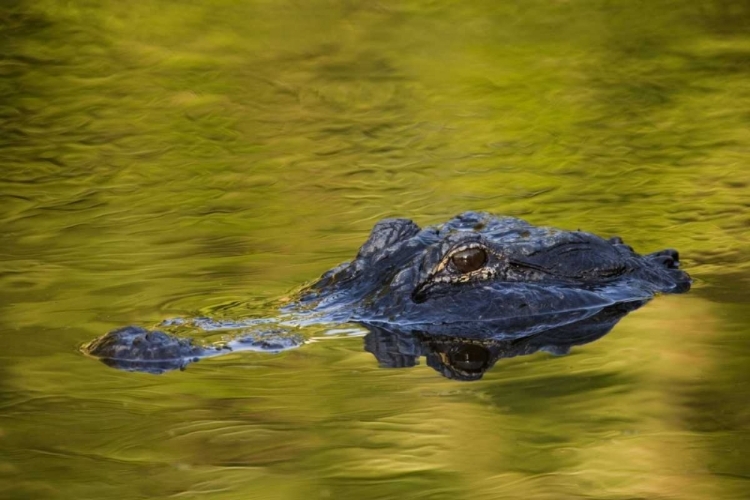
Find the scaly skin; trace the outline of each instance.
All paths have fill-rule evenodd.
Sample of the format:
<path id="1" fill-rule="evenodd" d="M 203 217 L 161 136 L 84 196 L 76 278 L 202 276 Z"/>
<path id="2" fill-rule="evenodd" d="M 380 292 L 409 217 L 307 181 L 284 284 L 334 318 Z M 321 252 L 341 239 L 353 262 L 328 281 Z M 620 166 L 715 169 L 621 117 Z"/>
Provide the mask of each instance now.
<path id="1" fill-rule="evenodd" d="M 618 237 L 607 240 L 586 232 L 537 227 L 519 219 L 467 211 L 440 226 L 421 229 L 408 219 L 387 219 L 378 223 L 354 260 L 331 270 L 303 292 L 297 304 L 328 315 L 334 320 L 386 323 L 397 325 L 412 324 L 428 325 L 505 320 L 574 310 L 597 309 L 622 302 L 648 300 L 658 293 L 680 293 L 689 290 L 691 278 L 679 268 L 678 252 L 666 250 L 643 256 L 636 253 Z M 485 253 L 485 263 L 473 271 L 463 272 L 455 266 L 452 256 L 468 249 L 474 249 Z"/>

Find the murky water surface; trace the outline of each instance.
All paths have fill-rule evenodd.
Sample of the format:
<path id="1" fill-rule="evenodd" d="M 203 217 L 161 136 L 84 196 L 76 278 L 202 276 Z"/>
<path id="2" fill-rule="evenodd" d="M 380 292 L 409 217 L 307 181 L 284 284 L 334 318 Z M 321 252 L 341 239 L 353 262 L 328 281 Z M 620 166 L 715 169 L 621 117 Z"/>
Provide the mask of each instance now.
<path id="1" fill-rule="evenodd" d="M 741 499 L 750 492 L 750 146 L 750 3 L 736 0 L 426 2 L 410 1 L 207 2 L 5 0 L 0 8 L 0 495 L 8 499 L 262 498 L 599 499 Z M 264 317 L 275 313 L 265 305 L 354 255 L 375 221 L 386 216 L 407 216 L 422 224 L 438 223 L 467 208 L 522 217 L 534 223 L 622 236 L 640 251 L 677 247 L 696 282 L 690 294 L 658 298 L 621 320 L 608 336 L 558 357 L 543 353 L 501 360 L 479 382 L 450 381 L 424 362 L 405 369 L 381 369 L 351 325 L 318 326 L 301 332 L 316 341 L 282 354 L 234 353 L 161 375 L 116 371 L 79 353 L 79 345 L 113 328 L 130 324 L 150 326 L 170 317 Z"/>

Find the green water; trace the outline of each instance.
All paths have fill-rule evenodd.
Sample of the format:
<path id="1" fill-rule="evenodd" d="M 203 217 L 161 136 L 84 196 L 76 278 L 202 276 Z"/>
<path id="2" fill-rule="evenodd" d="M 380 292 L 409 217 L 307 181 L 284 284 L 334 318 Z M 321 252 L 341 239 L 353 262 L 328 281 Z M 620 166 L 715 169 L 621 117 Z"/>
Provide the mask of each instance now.
<path id="1" fill-rule="evenodd" d="M 10 499 L 574 499 L 746 499 L 750 488 L 750 5 L 747 0 L 316 1 L 3 0 L 0 14 L 0 497 Z M 676 247 L 697 283 L 688 295 L 660 297 L 621 321 L 609 335 L 559 358 L 542 353 L 501 361 L 477 383 L 452 382 L 425 365 L 399 370 L 380 369 L 358 336 L 325 335 L 325 326 L 304 333 L 319 340 L 283 354 L 234 353 L 159 376 L 116 371 L 78 353 L 79 345 L 115 327 L 131 324 L 148 326 L 170 317 L 210 314 L 241 317 L 273 314 L 264 305 L 354 255 L 375 221 L 386 216 L 407 216 L 422 224 L 438 223 L 468 208 L 518 216 L 534 223 L 622 236 L 640 252 Z"/>

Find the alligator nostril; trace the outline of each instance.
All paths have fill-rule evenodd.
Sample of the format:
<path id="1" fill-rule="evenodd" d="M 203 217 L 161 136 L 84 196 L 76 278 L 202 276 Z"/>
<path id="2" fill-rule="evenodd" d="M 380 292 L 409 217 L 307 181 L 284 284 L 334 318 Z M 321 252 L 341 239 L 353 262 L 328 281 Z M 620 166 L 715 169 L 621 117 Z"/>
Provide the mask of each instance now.
<path id="1" fill-rule="evenodd" d="M 656 258 L 656 262 L 660 264 L 669 269 L 677 269 L 679 266 L 679 262 L 674 259 L 669 255 L 661 255 Z"/>
<path id="2" fill-rule="evenodd" d="M 650 255 L 655 261 L 670 269 L 675 269 L 679 268 L 679 254 L 677 250 L 671 249 L 665 249 Z"/>

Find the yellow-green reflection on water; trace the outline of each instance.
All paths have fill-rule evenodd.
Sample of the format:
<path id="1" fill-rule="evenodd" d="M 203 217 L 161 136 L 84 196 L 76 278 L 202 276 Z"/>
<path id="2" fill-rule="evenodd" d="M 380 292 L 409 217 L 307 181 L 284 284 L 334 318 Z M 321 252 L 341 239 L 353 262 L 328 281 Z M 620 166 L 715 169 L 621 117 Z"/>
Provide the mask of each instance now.
<path id="1" fill-rule="evenodd" d="M 251 498 L 475 498 L 740 499 L 750 490 L 748 383 L 750 148 L 750 4 L 745 0 L 373 2 L 8 1 L 0 9 L 0 494 L 1 498 Z M 330 338 L 279 355 L 235 354 L 191 365 L 187 371 L 155 376 L 114 371 L 77 353 L 78 345 L 114 327 L 200 313 L 226 305 L 258 315 L 272 314 L 262 305 L 353 255 L 374 222 L 384 216 L 409 216 L 421 224 L 436 223 L 468 208 L 521 216 L 535 223 L 620 235 L 642 252 L 676 246 L 697 283 L 690 295 L 659 298 L 621 321 L 611 334 L 564 357 L 534 356 L 502 360 L 478 383 L 446 381 L 425 365 L 403 370 L 381 370 L 358 338 Z"/>

